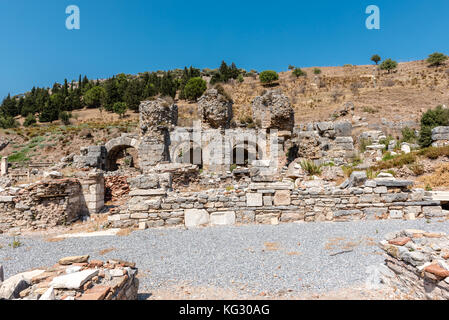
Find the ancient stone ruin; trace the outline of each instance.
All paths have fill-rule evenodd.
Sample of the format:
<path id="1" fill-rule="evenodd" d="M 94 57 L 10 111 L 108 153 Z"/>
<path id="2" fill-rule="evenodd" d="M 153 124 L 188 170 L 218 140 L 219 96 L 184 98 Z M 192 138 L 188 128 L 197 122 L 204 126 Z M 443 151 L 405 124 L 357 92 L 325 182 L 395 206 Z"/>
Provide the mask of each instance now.
<path id="1" fill-rule="evenodd" d="M 61 259 L 54 266 L 44 269 L 37 269 L 17 274 L 5 280 L 0 277 L 0 299 L 13 300 L 137 300 L 137 296 L 139 284 L 137 277 L 138 270 L 135 266 L 135 264 L 117 259 L 111 259 L 105 262 L 98 260 L 89 260 L 89 255 L 81 256 L 66 257 Z"/>
<path id="2" fill-rule="evenodd" d="M 409 298 L 416 299 L 441 300 L 449 300 L 449 266 L 447 262 L 449 258 L 449 239 L 448 234 L 427 232 L 422 230 L 409 229 L 398 232 L 388 234 L 384 240 L 380 242 L 380 246 L 385 252 L 386 257 L 385 264 L 392 272 L 386 273 L 384 282 L 390 286 L 397 288 L 405 295 Z"/>

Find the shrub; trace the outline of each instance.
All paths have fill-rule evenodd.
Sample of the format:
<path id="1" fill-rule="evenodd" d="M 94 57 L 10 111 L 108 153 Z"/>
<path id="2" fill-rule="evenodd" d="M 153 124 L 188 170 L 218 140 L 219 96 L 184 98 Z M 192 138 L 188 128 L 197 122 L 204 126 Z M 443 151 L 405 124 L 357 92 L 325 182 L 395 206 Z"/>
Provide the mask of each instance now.
<path id="1" fill-rule="evenodd" d="M 26 127 L 32 126 L 32 125 L 36 124 L 37 121 L 35 116 L 34 115 L 34 114 L 29 113 L 31 114 L 28 114 L 24 121 L 23 125 Z"/>
<path id="2" fill-rule="evenodd" d="M 445 54 L 437 52 L 433 53 L 434 54 L 429 55 L 428 59 L 426 60 L 430 67 L 431 66 L 439 66 L 445 62 L 448 58 Z"/>
<path id="3" fill-rule="evenodd" d="M 237 79 L 239 83 L 243 83 L 244 82 L 244 78 L 242 74 L 239 74 L 238 78 Z"/>
<path id="4" fill-rule="evenodd" d="M 0 128 L 6 129 L 13 128 L 17 127 L 18 125 L 18 124 L 15 119 L 11 116 L 7 116 L 3 117 L 0 117 Z"/>
<path id="5" fill-rule="evenodd" d="M 415 176 L 419 176 L 425 173 L 424 167 L 420 164 L 413 164 L 408 166 L 408 168 L 412 171 Z"/>
<path id="6" fill-rule="evenodd" d="M 293 76 L 294 74 L 297 78 L 301 76 L 307 76 L 306 71 L 305 73 L 302 69 L 298 68 L 295 68 L 292 73 L 293 73 Z"/>
<path id="7" fill-rule="evenodd" d="M 397 62 L 389 58 L 389 59 L 386 60 L 382 62 L 381 66 L 380 64 L 380 69 L 383 70 L 387 70 L 389 74 L 390 73 L 392 69 L 393 70 L 397 68 Z"/>
<path id="8" fill-rule="evenodd" d="M 184 95 L 188 100 L 195 101 L 206 91 L 207 87 L 206 81 L 204 80 L 200 77 L 194 77 L 196 78 L 191 78 L 187 83 L 184 89 Z"/>
<path id="9" fill-rule="evenodd" d="M 87 91 L 84 96 L 84 101 L 89 108 L 98 108 L 102 107 L 105 101 L 106 93 L 105 89 L 104 88 L 99 86 L 95 86 Z"/>
<path id="10" fill-rule="evenodd" d="M 431 109 L 424 113 L 421 119 L 421 128 L 418 141 L 421 147 L 426 147 L 430 146 L 432 142 L 431 135 L 431 130 L 436 127 L 441 126 L 447 126 L 449 123 L 449 109 L 443 109 L 442 106 L 439 106 L 434 109 Z"/>
<path id="11" fill-rule="evenodd" d="M 65 112 L 67 111 L 63 111 L 59 113 L 59 118 L 62 122 L 65 125 L 69 125 L 70 123 L 70 118 L 72 117 L 71 113 Z"/>
<path id="12" fill-rule="evenodd" d="M 380 61 L 381 61 L 381 57 L 378 55 L 376 54 L 371 57 L 371 61 L 375 62 L 375 63 L 377 66 Z"/>
<path id="13" fill-rule="evenodd" d="M 317 175 L 321 174 L 322 170 L 320 165 L 316 165 L 313 161 L 308 160 L 304 160 L 300 162 L 300 164 L 301 168 L 308 173 L 308 175 L 312 176 L 313 175 Z"/>
<path id="14" fill-rule="evenodd" d="M 389 169 L 394 168 L 400 168 L 404 165 L 412 164 L 416 162 L 416 154 L 412 153 L 408 153 L 410 154 L 404 154 L 396 156 L 393 158 L 389 160 L 378 163 L 377 165 L 372 168 L 373 169 L 377 171 Z"/>
<path id="15" fill-rule="evenodd" d="M 416 142 L 416 135 L 415 130 L 412 129 L 408 127 L 406 127 L 402 129 L 401 134 L 402 132 L 402 137 L 401 141 L 403 142 L 407 142 L 412 143 Z"/>
<path id="16" fill-rule="evenodd" d="M 322 70 L 318 68 L 314 68 L 314 74 L 317 75 L 321 74 L 322 71 L 320 71 Z"/>
<path id="17" fill-rule="evenodd" d="M 359 149 L 362 153 L 366 151 L 366 147 L 372 144 L 372 140 L 370 139 L 363 139 L 365 138 L 361 139 L 359 145 Z"/>
<path id="18" fill-rule="evenodd" d="M 118 114 L 120 118 L 125 114 L 127 110 L 127 106 L 126 103 L 122 102 L 117 102 L 113 105 L 113 109 L 114 113 Z"/>
<path id="19" fill-rule="evenodd" d="M 442 147 L 430 147 L 422 149 L 417 153 L 420 155 L 426 157 L 433 160 L 444 156 L 449 157 L 449 146 L 446 146 Z"/>
<path id="20" fill-rule="evenodd" d="M 260 80 L 263 84 L 270 84 L 273 82 L 278 80 L 279 78 L 277 72 L 271 70 L 267 70 L 262 72 L 261 72 L 259 76 Z"/>

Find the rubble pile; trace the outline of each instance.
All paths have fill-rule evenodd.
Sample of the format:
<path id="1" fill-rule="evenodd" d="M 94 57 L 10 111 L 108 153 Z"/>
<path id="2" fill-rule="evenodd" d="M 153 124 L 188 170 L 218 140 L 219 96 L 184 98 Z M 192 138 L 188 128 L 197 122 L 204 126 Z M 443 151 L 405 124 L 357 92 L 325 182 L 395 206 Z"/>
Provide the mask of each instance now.
<path id="1" fill-rule="evenodd" d="M 380 243 L 380 247 L 385 251 L 386 255 L 385 265 L 394 272 L 388 279 L 389 284 L 396 287 L 403 293 L 417 299 L 442 300 L 449 300 L 449 236 L 444 233 L 427 232 L 422 230 L 409 229 L 398 232 L 390 233 Z"/>
<path id="2" fill-rule="evenodd" d="M 116 259 L 109 260 L 105 262 L 97 260 L 89 260 L 89 255 L 68 257 L 60 259 L 58 263 L 47 269 L 37 269 L 15 275 L 0 283 L 0 299 L 13 300 L 136 300 L 138 291 L 139 281 L 137 277 L 138 270 L 133 263 L 128 262 Z"/>

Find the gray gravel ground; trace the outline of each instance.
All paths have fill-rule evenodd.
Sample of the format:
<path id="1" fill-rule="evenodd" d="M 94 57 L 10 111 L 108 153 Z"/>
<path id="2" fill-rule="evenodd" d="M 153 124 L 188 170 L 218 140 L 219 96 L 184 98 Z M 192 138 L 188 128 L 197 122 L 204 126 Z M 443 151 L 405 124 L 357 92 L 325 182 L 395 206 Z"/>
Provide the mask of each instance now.
<path id="1" fill-rule="evenodd" d="M 366 276 L 365 267 L 384 261 L 376 244 L 386 233 L 407 228 L 415 228 L 438 232 L 449 232 L 449 221 L 428 223 L 424 220 L 408 221 L 389 221 L 362 221 L 343 223 L 296 223 L 273 226 L 269 225 L 254 225 L 214 227 L 188 230 L 180 229 L 151 229 L 134 232 L 127 236 L 116 236 L 66 239 L 59 242 L 49 242 L 37 237 L 21 237 L 17 238 L 23 245 L 15 249 L 10 246 L 14 238 L 0 234 L 0 262 L 5 268 L 5 277 L 37 267 L 51 266 L 64 256 L 88 254 L 95 259 L 119 258 L 137 263 L 141 276 L 140 292 L 151 292 L 152 288 L 160 288 L 183 281 L 188 281 L 193 286 L 211 286 L 244 290 L 250 293 L 266 292 L 270 294 L 287 290 L 295 292 L 313 291 L 320 292 L 342 288 L 363 283 Z M 99 250 L 115 248 L 102 256 Z M 330 256 L 350 248 L 354 251 Z"/>

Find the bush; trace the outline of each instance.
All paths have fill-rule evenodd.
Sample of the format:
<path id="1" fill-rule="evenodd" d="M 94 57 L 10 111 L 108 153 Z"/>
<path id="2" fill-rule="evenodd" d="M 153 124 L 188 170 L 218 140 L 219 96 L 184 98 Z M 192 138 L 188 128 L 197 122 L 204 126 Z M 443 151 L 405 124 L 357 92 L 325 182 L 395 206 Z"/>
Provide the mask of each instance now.
<path id="1" fill-rule="evenodd" d="M 261 72 L 259 76 L 260 80 L 263 84 L 270 84 L 273 82 L 278 80 L 279 78 L 278 74 L 274 71 L 270 70 L 266 70 L 266 71 Z"/>
<path id="2" fill-rule="evenodd" d="M 449 109 L 443 109 L 442 106 L 438 106 L 437 108 L 428 110 L 429 111 L 425 112 L 421 118 L 421 128 L 418 141 L 421 147 L 427 147 L 432 144 L 431 133 L 432 129 L 439 126 L 447 126 L 449 123 Z"/>
<path id="3" fill-rule="evenodd" d="M 404 165 L 407 165 L 412 164 L 416 162 L 416 154 L 412 153 L 408 153 L 410 154 L 404 154 L 396 156 L 393 158 L 389 160 L 385 161 L 379 163 L 374 167 L 372 169 L 377 171 L 389 169 L 394 168 L 400 168 Z"/>
<path id="4" fill-rule="evenodd" d="M 292 73 L 293 73 L 293 76 L 294 74 L 297 78 L 301 76 L 307 76 L 306 72 L 305 72 L 301 69 L 300 68 L 296 68 Z"/>
<path id="5" fill-rule="evenodd" d="M 36 124 L 37 121 L 35 116 L 34 115 L 34 114 L 29 113 L 31 114 L 28 114 L 24 121 L 23 125 L 26 127 L 32 126 L 32 125 Z"/>
<path id="6" fill-rule="evenodd" d="M 429 55 L 428 59 L 426 60 L 430 67 L 431 66 L 439 66 L 445 62 L 448 58 L 445 54 L 437 52 L 433 53 L 434 54 Z"/>
<path id="7" fill-rule="evenodd" d="M 448 157 L 449 157 L 449 146 L 444 146 L 446 147 L 430 147 L 422 149 L 418 152 L 419 155 L 424 156 L 428 158 L 433 160 L 443 156 Z"/>
<path id="8" fill-rule="evenodd" d="M 300 162 L 300 164 L 301 168 L 308 173 L 308 175 L 312 176 L 313 175 L 317 175 L 321 174 L 322 170 L 321 171 L 321 166 L 317 165 L 313 162 L 309 160 L 304 160 Z"/>
<path id="9" fill-rule="evenodd" d="M 386 59 L 388 60 L 383 61 L 381 65 L 380 64 L 380 69 L 383 70 L 387 70 L 389 74 L 390 73 L 392 69 L 393 70 L 397 68 L 397 62 L 391 59 Z"/>
<path id="10" fill-rule="evenodd" d="M 117 102 L 113 105 L 113 109 L 114 113 L 118 114 L 120 118 L 125 114 L 127 110 L 127 106 L 126 103 L 122 102 Z"/>
<path id="11" fill-rule="evenodd" d="M 371 61 L 375 62 L 376 64 L 376 65 L 381 61 L 381 57 L 378 55 L 376 54 L 371 57 Z"/>
<path id="12" fill-rule="evenodd" d="M 408 128 L 410 127 L 406 127 L 401 130 L 402 135 L 402 142 L 407 142 L 412 143 L 416 142 L 417 137 L 416 136 L 415 130 Z"/>
<path id="13" fill-rule="evenodd" d="M 206 81 L 204 80 L 200 77 L 194 77 L 196 78 L 191 78 L 187 83 L 184 89 L 184 95 L 188 100 L 195 101 L 206 91 L 207 87 Z"/>
<path id="14" fill-rule="evenodd" d="M 65 112 L 67 111 L 63 111 L 59 113 L 59 118 L 62 122 L 65 125 L 69 125 L 70 123 L 70 118 L 72 117 L 71 113 Z"/>
<path id="15" fill-rule="evenodd" d="M 99 86 L 95 86 L 86 92 L 84 96 L 84 101 L 89 108 L 99 108 L 103 106 L 105 101 L 106 93 L 105 89 L 104 88 Z"/>
<path id="16" fill-rule="evenodd" d="M 243 83 L 244 82 L 244 78 L 242 74 L 239 74 L 238 78 L 237 79 L 239 83 Z"/>
<path id="17" fill-rule="evenodd" d="M 17 127 L 18 125 L 18 124 L 12 116 L 7 116 L 5 117 L 0 117 L 0 128 L 6 129 L 13 128 Z"/>
<path id="18" fill-rule="evenodd" d="M 314 74 L 317 75 L 321 74 L 321 69 L 317 68 L 314 69 Z"/>

